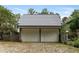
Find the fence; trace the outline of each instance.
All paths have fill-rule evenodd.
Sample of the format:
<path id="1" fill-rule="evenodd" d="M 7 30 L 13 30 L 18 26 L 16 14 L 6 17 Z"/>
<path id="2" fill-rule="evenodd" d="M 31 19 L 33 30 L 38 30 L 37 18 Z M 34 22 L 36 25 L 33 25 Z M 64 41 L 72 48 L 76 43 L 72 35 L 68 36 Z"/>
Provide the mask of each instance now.
<path id="1" fill-rule="evenodd" d="M 20 36 L 19 33 L 14 33 L 10 34 L 4 33 L 2 35 L 3 39 L 0 40 L 7 41 L 20 41 L 19 36 Z M 0 38 L 1 38 L 1 37 L 0 36 Z"/>

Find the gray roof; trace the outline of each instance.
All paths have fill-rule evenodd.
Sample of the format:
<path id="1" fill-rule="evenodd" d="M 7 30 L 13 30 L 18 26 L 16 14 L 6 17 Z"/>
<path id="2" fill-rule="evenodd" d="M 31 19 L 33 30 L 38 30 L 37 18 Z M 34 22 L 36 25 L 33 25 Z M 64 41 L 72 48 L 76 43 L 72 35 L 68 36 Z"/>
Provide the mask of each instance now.
<path id="1" fill-rule="evenodd" d="M 61 20 L 59 16 L 57 15 L 27 15 L 25 14 L 22 16 L 21 17 L 19 20 L 19 26 L 61 26 Z"/>

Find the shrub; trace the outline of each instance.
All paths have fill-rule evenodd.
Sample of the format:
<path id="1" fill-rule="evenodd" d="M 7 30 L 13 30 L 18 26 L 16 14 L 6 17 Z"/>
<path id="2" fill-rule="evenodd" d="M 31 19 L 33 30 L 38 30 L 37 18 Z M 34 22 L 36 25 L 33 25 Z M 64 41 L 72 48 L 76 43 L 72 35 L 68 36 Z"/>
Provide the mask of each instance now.
<path id="1" fill-rule="evenodd" d="M 69 45 L 79 48 L 79 39 L 77 39 L 73 41 L 67 41 L 67 45 Z"/>
<path id="2" fill-rule="evenodd" d="M 73 41 L 74 41 L 78 39 L 79 38 L 75 37 L 70 40 Z"/>
<path id="3" fill-rule="evenodd" d="M 74 45 L 74 41 L 69 41 L 68 40 L 67 45 L 69 45 L 73 46 Z"/>
<path id="4" fill-rule="evenodd" d="M 75 45 L 73 46 L 79 48 L 79 39 L 75 40 L 73 45 Z"/>

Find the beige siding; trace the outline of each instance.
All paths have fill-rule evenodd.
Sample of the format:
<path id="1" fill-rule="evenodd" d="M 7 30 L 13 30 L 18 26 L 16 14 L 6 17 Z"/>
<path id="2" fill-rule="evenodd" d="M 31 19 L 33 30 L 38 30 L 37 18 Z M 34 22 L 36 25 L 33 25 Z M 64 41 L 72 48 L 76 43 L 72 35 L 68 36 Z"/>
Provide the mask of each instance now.
<path id="1" fill-rule="evenodd" d="M 42 29 L 41 32 L 41 42 L 58 42 L 59 36 L 59 30 L 57 29 Z"/>
<path id="2" fill-rule="evenodd" d="M 39 29 L 22 29 L 21 32 L 21 38 L 23 42 L 39 42 Z"/>

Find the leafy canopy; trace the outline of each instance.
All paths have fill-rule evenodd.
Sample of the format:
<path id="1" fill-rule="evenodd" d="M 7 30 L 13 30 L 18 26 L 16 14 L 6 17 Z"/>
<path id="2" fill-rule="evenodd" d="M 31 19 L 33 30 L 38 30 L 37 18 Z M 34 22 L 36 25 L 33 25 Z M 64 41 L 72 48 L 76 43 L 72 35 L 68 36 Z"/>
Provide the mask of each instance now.
<path id="1" fill-rule="evenodd" d="M 3 7 L 3 6 L 0 5 L 0 31 L 10 31 L 14 30 L 15 27 L 17 22 L 16 19 L 15 14 L 14 14 L 9 10 L 8 9 Z"/>
<path id="2" fill-rule="evenodd" d="M 44 8 L 41 12 L 41 14 L 48 14 L 48 12 L 47 8 Z"/>
<path id="3" fill-rule="evenodd" d="M 79 10 L 73 10 L 75 11 L 71 14 L 70 19 L 71 20 L 70 23 L 70 28 L 73 32 L 74 31 L 79 28 Z"/>
<path id="4" fill-rule="evenodd" d="M 31 8 L 29 8 L 28 12 L 31 16 L 32 15 L 35 13 L 35 10 Z"/>

